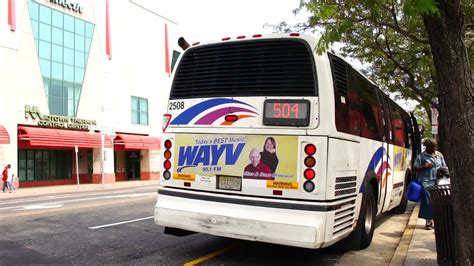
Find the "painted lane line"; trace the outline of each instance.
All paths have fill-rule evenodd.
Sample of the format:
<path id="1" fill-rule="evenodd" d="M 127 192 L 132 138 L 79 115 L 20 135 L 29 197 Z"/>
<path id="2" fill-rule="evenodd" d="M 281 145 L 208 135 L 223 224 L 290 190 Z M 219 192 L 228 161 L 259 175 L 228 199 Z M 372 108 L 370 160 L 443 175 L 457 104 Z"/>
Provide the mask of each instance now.
<path id="1" fill-rule="evenodd" d="M 236 248 L 239 245 L 235 244 L 233 244 L 229 246 L 211 253 L 207 255 L 196 259 L 192 261 L 187 262 L 182 266 L 191 266 L 196 265 L 205 261 L 209 260 L 222 254 L 226 252 Z"/>
<path id="2" fill-rule="evenodd" d="M 25 206 L 24 205 L 23 210 L 31 210 L 44 209 L 55 208 L 59 208 L 63 206 L 63 204 L 57 204 L 55 205 L 35 205 Z"/>
<path id="3" fill-rule="evenodd" d="M 68 203 L 81 202 L 97 200 L 104 199 L 110 199 L 127 198 L 142 197 L 146 196 L 157 195 L 156 192 L 145 192 L 143 193 L 135 193 L 131 194 L 115 195 L 103 196 L 95 197 L 83 198 L 67 200 L 61 200 L 59 199 L 53 202 L 48 202 L 33 204 L 15 206 L 5 207 L 0 207 L 0 211 L 3 210 L 8 210 L 22 208 L 30 206 L 43 205 L 47 205 L 47 204 L 51 205 L 56 204 L 64 204 Z"/>
<path id="4" fill-rule="evenodd" d="M 155 218 L 153 217 L 155 216 L 151 216 L 143 218 L 142 218 L 126 221 L 120 222 L 109 224 L 97 226 L 91 227 L 88 228 L 92 230 L 93 230 L 106 227 L 110 227 L 123 224 L 131 223 L 146 220 Z"/>

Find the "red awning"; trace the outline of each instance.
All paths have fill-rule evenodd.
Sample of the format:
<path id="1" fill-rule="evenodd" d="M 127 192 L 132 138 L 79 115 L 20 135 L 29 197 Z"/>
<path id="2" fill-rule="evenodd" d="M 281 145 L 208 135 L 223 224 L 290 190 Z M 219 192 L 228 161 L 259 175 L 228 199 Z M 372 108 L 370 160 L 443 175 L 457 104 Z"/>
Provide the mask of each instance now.
<path id="1" fill-rule="evenodd" d="M 9 135 L 7 131 L 4 127 L 0 125 L 0 144 L 9 144 L 10 142 L 10 140 Z"/>
<path id="2" fill-rule="evenodd" d="M 116 139 L 115 137 L 114 144 L 117 145 L 124 145 L 123 149 L 128 150 L 136 149 L 141 150 L 141 149 L 152 150 L 159 150 L 160 148 L 160 139 L 156 137 L 136 135 L 126 134 L 117 134 Z"/>
<path id="3" fill-rule="evenodd" d="M 23 126 L 18 126 L 18 137 L 19 141 L 29 142 L 29 146 L 51 147 L 74 148 L 76 145 L 80 148 L 101 148 L 101 137 L 100 133 L 91 133 L 83 131 L 44 128 Z M 106 135 L 104 143 L 104 147 L 108 148 L 112 147 L 110 137 L 109 139 Z"/>

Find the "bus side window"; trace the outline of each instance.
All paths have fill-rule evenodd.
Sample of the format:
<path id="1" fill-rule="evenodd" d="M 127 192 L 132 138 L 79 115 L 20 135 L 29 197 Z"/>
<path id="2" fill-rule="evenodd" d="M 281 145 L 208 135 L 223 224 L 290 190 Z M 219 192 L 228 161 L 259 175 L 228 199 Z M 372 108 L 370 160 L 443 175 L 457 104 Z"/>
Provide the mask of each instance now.
<path id="1" fill-rule="evenodd" d="M 335 107 L 335 113 L 336 127 L 337 131 L 346 133 L 350 133 L 349 126 L 350 115 L 351 107 L 351 103 L 348 97 L 348 69 L 350 68 L 345 62 L 331 54 L 328 54 L 329 58 L 330 58 L 332 75 L 334 87 Z"/>
<path id="2" fill-rule="evenodd" d="M 394 138 L 394 144 L 398 146 L 405 147 L 406 145 L 405 134 L 406 136 L 405 130 L 406 132 L 405 125 L 403 122 L 400 110 L 398 110 L 394 104 L 395 103 L 390 103 L 391 111 L 391 116 L 392 126 Z"/>

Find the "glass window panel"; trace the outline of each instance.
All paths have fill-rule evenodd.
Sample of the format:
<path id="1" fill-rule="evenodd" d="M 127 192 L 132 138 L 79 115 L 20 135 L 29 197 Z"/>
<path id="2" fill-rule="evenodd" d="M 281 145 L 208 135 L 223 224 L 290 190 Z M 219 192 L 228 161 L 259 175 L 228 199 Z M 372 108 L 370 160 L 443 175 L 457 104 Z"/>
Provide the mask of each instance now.
<path id="1" fill-rule="evenodd" d="M 33 20 L 31 21 L 32 25 L 32 31 L 34 35 L 35 39 L 36 38 L 40 37 L 38 35 L 38 31 L 39 23 L 36 21 Z"/>
<path id="2" fill-rule="evenodd" d="M 62 63 L 63 61 L 63 48 L 64 47 L 53 44 L 52 47 L 52 60 L 57 62 Z"/>
<path id="3" fill-rule="evenodd" d="M 22 158 L 24 159 L 19 159 L 19 168 L 20 170 L 25 169 L 26 169 L 26 159 Z"/>
<path id="4" fill-rule="evenodd" d="M 50 110 L 51 114 L 58 115 L 62 115 L 63 113 L 63 98 L 59 97 L 50 97 L 51 103 Z"/>
<path id="5" fill-rule="evenodd" d="M 38 20 L 39 18 L 39 5 L 36 3 L 32 2 L 28 2 L 29 11 L 30 17 L 32 20 Z"/>
<path id="6" fill-rule="evenodd" d="M 88 38 L 85 38 L 85 52 L 88 53 L 89 53 L 90 48 L 91 44 L 91 42 L 92 40 Z"/>
<path id="7" fill-rule="evenodd" d="M 41 150 L 36 150 L 35 153 L 35 159 L 40 160 L 42 159 L 42 154 Z"/>
<path id="8" fill-rule="evenodd" d="M 30 169 L 27 169 L 27 180 L 30 181 L 34 180 L 34 168 Z"/>
<path id="9" fill-rule="evenodd" d="M 79 100 L 79 99 L 81 92 L 81 86 L 76 84 L 75 87 L 75 100 Z"/>
<path id="10" fill-rule="evenodd" d="M 69 83 L 65 83 L 64 86 L 65 87 L 67 88 L 67 97 L 64 98 L 68 98 L 70 100 L 74 100 L 74 88 L 73 84 Z"/>
<path id="11" fill-rule="evenodd" d="M 49 160 L 50 155 L 49 157 L 49 151 L 47 150 L 43 150 L 43 160 Z"/>
<path id="12" fill-rule="evenodd" d="M 131 116 L 132 124 L 138 124 L 138 112 L 133 110 L 132 109 Z"/>
<path id="13" fill-rule="evenodd" d="M 63 70 L 64 81 L 73 82 L 74 82 L 74 68 L 71 66 L 67 65 L 63 65 L 64 69 Z"/>
<path id="14" fill-rule="evenodd" d="M 88 38 L 92 39 L 94 31 L 95 25 L 90 23 L 87 23 L 86 21 L 85 32 L 85 36 Z"/>
<path id="15" fill-rule="evenodd" d="M 18 153 L 18 158 L 21 159 L 25 159 L 26 157 L 26 150 L 19 150 Z"/>
<path id="16" fill-rule="evenodd" d="M 77 83 L 81 83 L 81 85 L 83 80 L 84 74 L 84 69 L 76 67 L 75 70 L 75 82 Z"/>
<path id="17" fill-rule="evenodd" d="M 138 105 L 138 99 L 137 97 L 133 97 L 132 95 L 131 100 L 131 104 L 132 110 L 137 111 L 139 110 Z"/>
<path id="18" fill-rule="evenodd" d="M 45 78 L 49 78 L 51 75 L 51 60 L 39 59 L 40 63 L 40 67 L 42 75 Z"/>
<path id="19" fill-rule="evenodd" d="M 51 42 L 51 26 L 43 23 L 39 23 L 39 39 L 44 41 Z"/>
<path id="20" fill-rule="evenodd" d="M 34 177 L 35 180 L 41 180 L 43 179 L 42 168 L 42 160 L 35 160 Z"/>
<path id="21" fill-rule="evenodd" d="M 68 48 L 64 48 L 64 62 L 65 64 L 74 65 L 74 52 L 73 50 Z"/>
<path id="22" fill-rule="evenodd" d="M 40 39 L 39 44 L 39 57 L 41 58 L 50 60 L 51 58 L 51 44 L 47 42 L 41 41 Z"/>
<path id="23" fill-rule="evenodd" d="M 84 52 L 85 50 L 85 38 L 83 36 L 75 35 L 75 50 L 78 51 Z"/>
<path id="24" fill-rule="evenodd" d="M 60 115 L 68 116 L 68 103 L 67 99 L 63 99 L 62 104 L 63 102 L 63 111 Z"/>
<path id="25" fill-rule="evenodd" d="M 49 96 L 50 80 L 49 78 L 44 78 L 43 80 L 44 88 L 46 96 L 47 97 Z"/>
<path id="26" fill-rule="evenodd" d="M 85 54 L 83 52 L 75 51 L 75 66 L 78 67 L 84 68 L 84 60 Z"/>
<path id="27" fill-rule="evenodd" d="M 139 107 L 140 111 L 144 111 L 147 112 L 148 110 L 148 103 L 147 99 L 140 98 Z"/>
<path id="28" fill-rule="evenodd" d="M 68 104 L 67 108 L 68 112 L 68 116 L 74 116 L 75 114 L 74 105 L 74 101 L 72 100 L 68 100 Z"/>
<path id="29" fill-rule="evenodd" d="M 58 81 L 52 81 L 51 84 L 51 91 L 50 96 L 57 97 L 63 97 L 63 92 L 62 83 Z"/>
<path id="30" fill-rule="evenodd" d="M 63 13 L 60 12 L 55 10 L 52 10 L 52 25 L 57 27 L 59 28 L 63 28 Z"/>
<path id="31" fill-rule="evenodd" d="M 78 105 L 79 101 L 77 100 L 75 101 L 74 102 L 74 107 L 77 113 Z"/>
<path id="32" fill-rule="evenodd" d="M 64 41 L 64 46 L 69 48 L 74 49 L 74 34 L 67 31 L 64 31 L 64 36 L 63 43 Z"/>
<path id="33" fill-rule="evenodd" d="M 26 181 L 26 169 L 20 169 L 19 172 L 19 181 Z"/>
<path id="34" fill-rule="evenodd" d="M 52 62 L 52 66 L 51 77 L 54 79 L 61 80 L 63 79 L 62 72 L 62 64 L 60 63 Z"/>
<path id="35" fill-rule="evenodd" d="M 51 9 L 42 5 L 40 5 L 39 8 L 40 22 L 51 25 Z"/>
<path id="36" fill-rule="evenodd" d="M 64 29 L 65 29 L 71 32 L 74 32 L 75 23 L 74 22 L 74 17 L 70 16 L 71 15 L 64 14 Z"/>
<path id="37" fill-rule="evenodd" d="M 85 32 L 85 22 L 83 20 L 76 18 L 75 19 L 75 33 L 84 36 Z"/>
<path id="38" fill-rule="evenodd" d="M 53 27 L 52 28 L 52 42 L 55 44 L 59 45 L 63 45 L 63 30 Z"/>
<path id="39" fill-rule="evenodd" d="M 43 172 L 43 179 L 50 179 L 49 162 L 49 160 L 43 160 L 43 166 L 42 164 Z"/>
<path id="40" fill-rule="evenodd" d="M 27 158 L 29 159 L 33 159 L 34 157 L 34 150 L 27 150 Z M 32 168 L 34 166 L 32 165 L 31 165 Z M 30 166 L 29 164 L 28 167 L 30 167 Z"/>
<path id="41" fill-rule="evenodd" d="M 140 124 L 147 125 L 148 125 L 148 116 L 147 112 L 140 112 Z"/>
<path id="42" fill-rule="evenodd" d="M 50 78 L 51 74 L 51 61 L 42 59 L 40 59 L 40 65 L 42 76 L 46 78 Z"/>

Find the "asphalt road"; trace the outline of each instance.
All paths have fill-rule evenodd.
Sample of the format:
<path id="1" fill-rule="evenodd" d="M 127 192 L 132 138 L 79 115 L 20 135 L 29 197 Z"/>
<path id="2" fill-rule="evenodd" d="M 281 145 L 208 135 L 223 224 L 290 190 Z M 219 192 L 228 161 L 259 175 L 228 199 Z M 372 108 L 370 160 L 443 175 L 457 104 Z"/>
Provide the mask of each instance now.
<path id="1" fill-rule="evenodd" d="M 156 199 L 156 189 L 143 189 L 137 190 L 130 190 L 74 194 L 66 194 L 36 199 L 18 199 L 0 203 L 0 265 L 25 264 L 135 264 L 181 265 L 198 262 L 205 265 L 333 265 L 339 262 L 346 252 L 336 247 L 318 250 L 312 250 L 230 239 L 202 234 L 195 234 L 183 237 L 176 237 L 163 234 L 163 228 L 153 224 L 153 210 Z"/>

